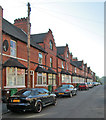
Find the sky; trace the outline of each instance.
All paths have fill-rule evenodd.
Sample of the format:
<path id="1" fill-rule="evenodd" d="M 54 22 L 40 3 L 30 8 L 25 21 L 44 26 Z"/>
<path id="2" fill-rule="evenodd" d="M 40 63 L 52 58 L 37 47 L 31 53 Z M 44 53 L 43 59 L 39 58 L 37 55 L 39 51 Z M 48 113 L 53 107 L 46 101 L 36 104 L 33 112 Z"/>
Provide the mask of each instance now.
<path id="1" fill-rule="evenodd" d="M 92 71 L 96 73 L 96 75 L 100 77 L 104 76 L 104 0 L 36 0 L 38 1 L 32 0 L 1 0 L 0 3 L 3 9 L 3 17 L 10 22 L 13 23 L 15 19 L 20 18 L 27 17 L 27 3 L 30 2 L 31 6 L 31 14 L 30 18 L 31 26 L 31 34 L 43 33 L 48 32 L 49 29 L 51 29 L 56 43 L 56 46 L 65 46 L 67 42 L 69 47 L 69 51 L 73 54 L 73 57 L 77 57 L 79 61 L 83 60 L 85 64 L 86 62 L 88 67 L 90 67 Z"/>

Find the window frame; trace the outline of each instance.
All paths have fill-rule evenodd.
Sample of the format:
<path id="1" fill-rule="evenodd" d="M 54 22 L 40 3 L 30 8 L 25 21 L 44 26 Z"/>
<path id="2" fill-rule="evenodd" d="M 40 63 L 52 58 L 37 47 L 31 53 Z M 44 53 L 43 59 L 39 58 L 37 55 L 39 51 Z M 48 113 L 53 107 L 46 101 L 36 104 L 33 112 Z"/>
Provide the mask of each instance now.
<path id="1" fill-rule="evenodd" d="M 11 39 L 10 42 L 10 55 L 14 57 L 16 57 L 17 55 L 17 46 L 16 41 Z M 12 40 L 15 44 L 15 49 L 11 46 L 11 42 Z M 15 50 L 15 56 L 12 54 L 11 50 Z"/>
<path id="2" fill-rule="evenodd" d="M 49 45 L 50 45 L 50 49 L 53 50 L 53 44 L 52 40 L 50 40 Z"/>
<path id="3" fill-rule="evenodd" d="M 69 56 L 69 52 L 67 50 L 67 59 Z"/>
<path id="4" fill-rule="evenodd" d="M 64 70 L 64 62 L 62 60 L 62 67 Z"/>
<path id="5" fill-rule="evenodd" d="M 24 73 L 22 77 L 23 78 L 23 82 L 22 80 L 23 84 L 19 85 L 18 82 L 19 82 L 18 79 L 18 75 L 19 75 L 17 71 L 19 71 L 17 70 L 21 68 L 14 67 L 16 68 L 12 67 L 6 67 L 6 84 L 5 88 L 8 88 L 6 87 L 10 88 L 11 87 L 12 88 L 25 87 L 25 69 L 20 69 L 23 70 L 23 74 Z M 11 69 L 14 68 L 14 74 L 13 72 L 14 76 L 11 76 L 15 78 L 14 80 L 13 78 L 13 82 L 17 83 L 15 84 L 10 84 L 12 85 L 8 84 L 9 80 L 9 75 L 8 70 Z M 12 81 L 11 79 L 10 83 Z"/>
<path id="6" fill-rule="evenodd" d="M 53 59 L 54 58 L 50 57 L 50 66 L 52 69 L 53 65 Z"/>
<path id="7" fill-rule="evenodd" d="M 38 63 L 41 64 L 42 64 L 42 61 L 43 57 L 41 52 L 39 52 L 38 55 Z M 39 56 L 40 53 L 42 57 Z M 41 58 L 41 63 L 39 62 L 40 60 Z"/>
<path id="8" fill-rule="evenodd" d="M 41 73 L 37 72 L 37 85 L 48 85 L 47 84 L 47 74 L 45 73 Z M 39 74 L 42 78 L 41 84 L 39 84 L 38 77 L 40 76 L 38 76 Z M 43 84 L 44 80 L 43 82 L 43 78 L 45 78 L 45 82 L 46 82 L 45 84 Z M 45 74 L 45 75 L 44 76 L 44 74 Z"/>

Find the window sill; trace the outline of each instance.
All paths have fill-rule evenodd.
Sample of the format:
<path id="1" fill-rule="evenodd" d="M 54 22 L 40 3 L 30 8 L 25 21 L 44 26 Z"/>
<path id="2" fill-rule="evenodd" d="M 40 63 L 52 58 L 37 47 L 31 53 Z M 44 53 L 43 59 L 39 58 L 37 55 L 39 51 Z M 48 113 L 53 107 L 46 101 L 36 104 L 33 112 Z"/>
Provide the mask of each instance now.
<path id="1" fill-rule="evenodd" d="M 49 86 L 47 85 L 42 85 L 44 84 L 41 85 L 37 84 L 34 86 Z"/>
<path id="2" fill-rule="evenodd" d="M 27 86 L 4 86 L 4 88 L 25 88 Z"/>

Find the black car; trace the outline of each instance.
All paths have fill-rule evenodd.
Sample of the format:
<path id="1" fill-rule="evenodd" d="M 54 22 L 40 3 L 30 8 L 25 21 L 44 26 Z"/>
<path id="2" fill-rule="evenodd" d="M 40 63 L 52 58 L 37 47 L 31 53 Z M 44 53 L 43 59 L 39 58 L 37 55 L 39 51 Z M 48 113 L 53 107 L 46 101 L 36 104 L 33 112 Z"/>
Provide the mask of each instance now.
<path id="1" fill-rule="evenodd" d="M 39 112 L 37 113 L 41 112 L 42 108 L 46 106 L 51 104 L 56 105 L 57 101 L 56 100 L 56 95 L 52 93 L 51 93 L 47 90 L 43 88 L 25 88 L 27 89 L 23 89 L 19 91 L 15 94 L 13 96 L 9 97 L 7 104 L 7 108 L 12 111 L 14 112 L 19 111 L 33 110 L 35 112 Z"/>
<path id="2" fill-rule="evenodd" d="M 72 97 L 72 96 L 77 94 L 77 88 L 73 88 L 75 87 L 72 85 L 66 84 L 64 84 L 60 86 L 56 89 L 55 89 L 54 93 L 55 93 L 57 97 L 60 96 L 67 96 Z"/>

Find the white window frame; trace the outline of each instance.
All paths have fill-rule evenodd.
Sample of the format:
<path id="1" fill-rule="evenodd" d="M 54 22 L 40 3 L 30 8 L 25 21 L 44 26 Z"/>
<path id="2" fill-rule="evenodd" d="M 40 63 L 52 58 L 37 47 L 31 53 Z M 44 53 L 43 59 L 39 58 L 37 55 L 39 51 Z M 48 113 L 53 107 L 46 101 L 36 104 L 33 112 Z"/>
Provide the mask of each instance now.
<path id="1" fill-rule="evenodd" d="M 46 84 L 43 84 L 43 76 L 44 78 L 43 73 L 41 73 L 37 72 L 37 86 L 43 86 L 47 85 L 47 74 L 45 72 L 46 76 L 45 75 L 46 78 Z M 38 84 L 38 74 L 41 74 L 42 78 L 42 84 Z"/>
<path id="2" fill-rule="evenodd" d="M 12 85 L 10 86 L 10 85 L 7 85 L 7 80 L 8 80 L 8 69 L 9 67 L 6 67 L 6 86 L 4 86 L 4 88 L 22 88 L 22 87 L 27 87 L 25 86 L 25 74 L 24 74 L 24 85 L 18 85 L 16 84 L 16 85 Z M 19 76 L 17 75 L 17 70 L 19 68 L 15 67 L 16 70 L 15 71 L 16 82 L 17 82 L 17 76 Z M 24 73 L 25 73 L 25 72 Z"/>

